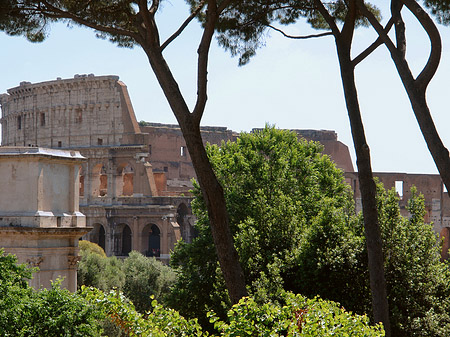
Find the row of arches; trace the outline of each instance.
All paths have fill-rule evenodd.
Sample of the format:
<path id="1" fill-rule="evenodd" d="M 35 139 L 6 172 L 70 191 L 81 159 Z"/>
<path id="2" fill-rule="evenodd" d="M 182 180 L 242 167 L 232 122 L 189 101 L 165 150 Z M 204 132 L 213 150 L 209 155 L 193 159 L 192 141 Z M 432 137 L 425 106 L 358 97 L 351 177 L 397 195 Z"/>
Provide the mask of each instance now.
<path id="1" fill-rule="evenodd" d="M 133 247 L 133 237 L 131 228 L 127 224 L 123 223 L 116 226 L 111 234 L 113 241 L 113 254 L 117 256 L 128 256 Z M 142 241 L 141 246 L 143 249 L 142 253 L 149 257 L 159 257 L 161 253 L 161 232 L 159 228 L 156 224 L 147 224 L 142 231 L 140 236 Z M 101 224 L 97 223 L 93 225 L 93 229 L 89 236 L 89 240 L 97 244 L 106 251 L 106 232 L 104 226 Z"/>
<path id="2" fill-rule="evenodd" d="M 91 172 L 86 172 L 86 167 L 83 166 L 80 173 L 80 197 L 85 197 L 86 192 L 95 197 L 102 197 L 115 195 L 116 196 L 132 196 L 134 192 L 134 169 L 128 162 L 118 164 L 113 173 L 108 174 L 108 170 L 104 164 L 100 163 L 94 166 Z M 114 191 L 108 191 L 108 181 L 114 178 Z M 85 190 L 87 178 L 90 178 L 90 191 Z"/>

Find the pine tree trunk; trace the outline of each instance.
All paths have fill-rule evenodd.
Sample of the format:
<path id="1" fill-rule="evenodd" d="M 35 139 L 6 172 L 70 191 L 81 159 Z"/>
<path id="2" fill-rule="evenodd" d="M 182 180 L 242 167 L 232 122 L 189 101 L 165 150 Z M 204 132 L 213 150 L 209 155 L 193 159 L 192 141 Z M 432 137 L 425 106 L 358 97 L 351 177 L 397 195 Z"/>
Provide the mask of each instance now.
<path id="1" fill-rule="evenodd" d="M 144 47 L 144 51 L 146 52 L 151 66 L 159 82 L 169 104 L 178 122 L 184 137 L 207 208 L 213 238 L 220 266 L 231 302 L 235 304 L 243 297 L 248 295 L 246 289 L 244 276 L 237 252 L 234 246 L 233 239 L 229 226 L 229 222 L 223 190 L 211 166 L 202 139 L 200 128 L 200 119 L 191 113 L 168 66 L 160 52 L 153 49 Z"/>
<path id="2" fill-rule="evenodd" d="M 361 117 L 354 75 L 354 67 L 351 62 L 350 55 L 350 45 L 336 39 L 338 54 L 346 104 L 351 127 L 352 134 L 357 160 L 358 175 L 362 200 L 363 214 L 366 241 L 368 256 L 368 263 L 370 279 L 370 287 L 372 295 L 372 302 L 373 314 L 375 322 L 382 322 L 387 336 L 390 336 L 390 329 L 389 310 L 384 269 L 384 261 L 380 228 L 378 218 L 378 213 L 376 199 L 376 185 L 373 178 L 370 155 L 370 151 L 366 141 L 363 123 Z"/>

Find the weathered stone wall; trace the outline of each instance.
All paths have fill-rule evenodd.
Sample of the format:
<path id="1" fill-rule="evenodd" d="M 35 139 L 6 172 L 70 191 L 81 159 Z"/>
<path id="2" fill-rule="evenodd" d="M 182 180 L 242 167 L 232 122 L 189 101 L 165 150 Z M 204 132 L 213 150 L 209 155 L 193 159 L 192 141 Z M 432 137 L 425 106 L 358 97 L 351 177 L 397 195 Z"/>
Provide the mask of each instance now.
<path id="1" fill-rule="evenodd" d="M 78 193 L 80 162 L 85 159 L 76 151 L 68 151 L 23 147 L 0 147 L 0 185 L 2 189 L 0 196 L 0 247 L 4 248 L 7 253 L 11 253 L 17 256 L 19 263 L 26 263 L 40 269 L 29 283 L 37 289 L 41 287 L 51 288 L 51 282 L 59 277 L 64 278 L 62 285 L 71 291 L 76 291 L 76 270 L 78 258 L 78 239 L 90 230 L 86 226 L 85 216 L 79 212 Z"/>
<path id="2" fill-rule="evenodd" d="M 195 177 L 195 173 L 188 150 L 187 150 L 185 141 L 180 128 L 178 125 L 151 123 L 145 123 L 145 126 L 141 126 L 141 131 L 148 135 L 148 141 L 151 163 L 155 172 L 165 172 L 168 181 L 173 180 L 179 180 L 189 182 L 192 177 Z M 236 140 L 237 134 L 225 127 L 201 127 L 202 136 L 204 143 L 219 144 L 223 141 Z"/>
<path id="3" fill-rule="evenodd" d="M 126 87 L 119 81 L 117 76 L 109 76 L 77 75 L 72 79 L 58 80 L 33 84 L 29 82 L 21 82 L 20 86 L 8 90 L 8 94 L 1 96 L 0 101 L 2 108 L 2 146 L 39 146 L 53 148 L 60 147 L 65 148 L 104 145 L 118 145 L 130 142 L 129 136 L 138 133 L 139 129 L 133 113 L 127 110 L 132 109 Z"/>

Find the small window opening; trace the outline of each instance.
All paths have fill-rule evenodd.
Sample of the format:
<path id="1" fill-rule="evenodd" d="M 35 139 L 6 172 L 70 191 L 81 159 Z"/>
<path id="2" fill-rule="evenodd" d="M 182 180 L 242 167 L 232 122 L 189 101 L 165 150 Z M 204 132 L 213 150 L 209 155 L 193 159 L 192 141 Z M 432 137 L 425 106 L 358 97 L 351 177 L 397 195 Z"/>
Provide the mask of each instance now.
<path id="1" fill-rule="evenodd" d="M 399 199 L 403 199 L 403 181 L 395 181 L 395 190 L 398 195 L 401 198 Z"/>
<path id="2" fill-rule="evenodd" d="M 99 138 L 97 140 L 97 144 L 99 145 L 103 145 L 103 139 Z"/>
<path id="3" fill-rule="evenodd" d="M 58 146 L 59 148 L 62 147 L 62 142 L 60 141 L 58 141 Z"/>
<path id="4" fill-rule="evenodd" d="M 46 121 L 45 120 L 45 113 L 41 113 L 40 118 L 40 124 L 41 126 L 45 126 Z"/>
<path id="5" fill-rule="evenodd" d="M 164 172 L 168 172 L 168 167 L 166 165 L 164 168 Z"/>
<path id="6" fill-rule="evenodd" d="M 22 127 L 22 116 L 18 116 L 17 119 L 17 127 L 19 131 Z"/>
<path id="7" fill-rule="evenodd" d="M 186 146 L 181 146 L 180 151 L 180 155 L 183 157 L 187 156 L 186 155 Z"/>
<path id="8" fill-rule="evenodd" d="M 148 150 L 150 156 L 152 153 L 152 145 L 150 144 L 148 146 Z"/>

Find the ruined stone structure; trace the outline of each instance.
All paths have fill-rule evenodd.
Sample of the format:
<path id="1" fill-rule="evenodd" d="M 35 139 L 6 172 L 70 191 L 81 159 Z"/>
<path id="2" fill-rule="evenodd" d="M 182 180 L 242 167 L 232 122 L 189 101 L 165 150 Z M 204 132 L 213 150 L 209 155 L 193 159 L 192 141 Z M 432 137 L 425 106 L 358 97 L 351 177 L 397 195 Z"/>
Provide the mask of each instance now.
<path id="1" fill-rule="evenodd" d="M 63 277 L 62 286 L 72 291 L 76 291 L 77 283 L 76 269 L 78 258 L 78 239 L 89 231 L 86 224 L 84 215 L 79 212 L 78 188 L 81 163 L 84 159 L 78 151 L 68 151 L 23 147 L 0 147 L 0 185 L 2 189 L 0 196 L 0 247 L 4 248 L 7 253 L 11 253 L 17 256 L 19 263 L 27 263 L 33 267 L 39 267 L 39 272 L 35 273 L 34 278 L 30 281 L 30 285 L 37 289 L 41 287 L 51 288 L 51 280 Z"/>
<path id="2" fill-rule="evenodd" d="M 100 244 L 108 255 L 126 256 L 130 250 L 137 250 L 149 256 L 156 256 L 166 261 L 175 243 L 180 237 L 189 242 L 194 234 L 192 226 L 193 220 L 190 209 L 190 198 L 191 178 L 196 176 L 179 126 L 154 123 L 137 123 L 126 87 L 116 76 L 77 75 L 72 79 L 63 79 L 34 84 L 24 82 L 0 96 L 2 111 L 2 146 L 38 146 L 76 150 L 89 159 L 82 167 L 80 182 L 80 209 L 86 216 L 87 225 L 95 228 L 85 238 Z M 403 212 L 410 188 L 414 183 L 425 196 L 427 211 L 427 221 L 433 222 L 437 232 L 450 234 L 450 204 L 438 175 L 416 175 L 397 173 L 376 173 L 387 188 L 401 186 L 402 201 L 401 205 Z M 321 142 L 324 146 L 324 150 L 345 173 L 347 182 L 352 186 L 358 207 L 361 207 L 357 175 L 354 171 L 347 146 L 338 140 L 335 131 L 317 130 L 294 130 L 300 137 Z M 202 127 L 202 135 L 205 142 L 218 144 L 222 141 L 235 140 L 238 134 L 224 127 Z"/>
<path id="3" fill-rule="evenodd" d="M 153 145 L 149 143 L 149 134 L 141 132 L 134 113 L 126 87 L 116 76 L 102 76 L 98 77 L 82 75 L 68 80 L 58 80 L 34 84 L 23 82 L 0 97 L 2 112 L 2 146 L 14 146 L 43 147 L 76 150 L 88 159 L 82 166 L 80 181 L 80 210 L 86 217 L 87 225 L 94 228 L 85 238 L 101 244 L 108 255 L 126 256 L 132 250 L 137 250 L 149 256 L 155 256 L 167 261 L 175 242 L 183 236 L 188 242 L 193 234 L 189 204 L 190 200 L 189 193 L 190 182 L 175 181 L 166 175 L 165 168 L 153 171 L 149 150 Z"/>

